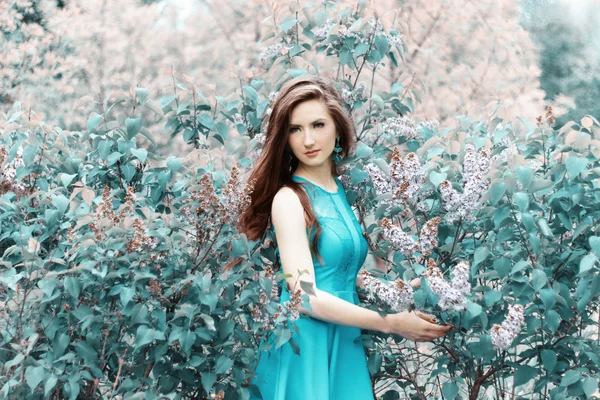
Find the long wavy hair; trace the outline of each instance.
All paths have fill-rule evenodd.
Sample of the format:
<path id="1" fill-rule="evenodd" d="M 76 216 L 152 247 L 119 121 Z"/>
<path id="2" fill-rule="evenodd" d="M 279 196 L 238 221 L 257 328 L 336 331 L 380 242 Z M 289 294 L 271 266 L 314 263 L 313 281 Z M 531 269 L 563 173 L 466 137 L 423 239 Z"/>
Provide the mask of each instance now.
<path id="1" fill-rule="evenodd" d="M 284 186 L 290 187 L 297 195 L 304 209 L 307 226 L 315 235 L 310 247 L 322 265 L 323 261 L 317 249 L 318 239 L 321 233 L 321 228 L 312 209 L 308 196 L 299 183 L 292 180 L 292 176 L 300 161 L 294 156 L 288 143 L 291 113 L 295 106 L 302 102 L 315 99 L 323 102 L 335 123 L 336 132 L 340 137 L 341 155 L 346 158 L 354 144 L 356 135 L 353 120 L 344 108 L 342 97 L 336 88 L 319 76 L 305 75 L 290 80 L 284 83 L 277 93 L 267 125 L 263 150 L 248 179 L 255 182 L 250 204 L 242 214 L 238 222 L 238 230 L 252 240 L 256 240 L 262 237 L 269 225 L 273 198 L 280 188 Z M 332 162 L 332 173 L 334 177 L 339 175 L 336 164 Z"/>

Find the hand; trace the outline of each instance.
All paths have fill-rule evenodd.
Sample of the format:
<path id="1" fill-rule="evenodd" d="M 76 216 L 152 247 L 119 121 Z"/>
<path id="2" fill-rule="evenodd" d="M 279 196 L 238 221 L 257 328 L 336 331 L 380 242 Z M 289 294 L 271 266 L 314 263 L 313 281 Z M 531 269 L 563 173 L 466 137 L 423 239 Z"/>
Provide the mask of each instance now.
<path id="1" fill-rule="evenodd" d="M 389 320 L 390 332 L 401 335 L 407 339 L 417 342 L 433 341 L 435 339 L 444 336 L 453 327 L 452 325 L 444 326 L 434 324 L 436 319 L 419 311 L 406 311 L 398 314 L 388 314 L 385 318 Z"/>

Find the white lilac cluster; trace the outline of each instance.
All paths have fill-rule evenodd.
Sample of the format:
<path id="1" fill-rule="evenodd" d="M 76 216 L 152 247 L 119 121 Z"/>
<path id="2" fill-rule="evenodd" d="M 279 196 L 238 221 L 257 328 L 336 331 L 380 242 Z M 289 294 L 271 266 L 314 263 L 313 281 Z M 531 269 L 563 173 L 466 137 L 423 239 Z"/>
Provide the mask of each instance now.
<path id="1" fill-rule="evenodd" d="M 233 118 L 233 122 L 229 119 L 225 119 L 225 123 L 228 127 L 230 129 L 236 129 L 238 124 L 243 124 L 245 123 L 243 115 L 239 113 L 235 113 L 232 118 Z"/>
<path id="2" fill-rule="evenodd" d="M 354 89 L 351 91 L 344 88 L 342 90 L 342 94 L 343 100 L 348 106 L 352 107 L 355 102 L 365 102 L 367 99 L 365 92 L 366 87 L 364 82 L 359 82 Z"/>
<path id="3" fill-rule="evenodd" d="M 256 134 L 254 137 L 255 141 L 259 144 L 264 145 L 266 137 L 264 133 L 261 132 L 261 133 Z"/>
<path id="4" fill-rule="evenodd" d="M 419 252 L 425 256 L 430 256 L 434 249 L 437 248 L 438 242 L 438 227 L 441 220 L 439 216 L 426 222 L 422 229 L 421 229 L 418 242 Z"/>
<path id="5" fill-rule="evenodd" d="M 404 207 L 410 202 L 414 204 L 421 199 L 417 195 L 422 188 L 425 178 L 424 172 L 418 156 L 414 153 L 409 153 L 403 160 L 397 147 L 395 147 L 392 156 L 390 166 L 390 170 L 393 186 L 393 200 L 399 200 L 401 206 Z"/>
<path id="6" fill-rule="evenodd" d="M 476 155 L 474 146 L 471 144 L 467 144 L 463 167 L 463 175 L 465 183 L 463 189 L 463 193 L 460 194 L 454 189 L 449 181 L 445 180 L 440 183 L 439 187 L 446 211 L 448 211 L 446 218 L 450 224 L 457 219 L 462 218 L 472 223 L 475 219 L 472 214 L 479 206 L 478 202 L 482 195 L 489 187 L 490 183 L 486 177 L 490 169 L 490 154 L 489 150 L 483 149 Z"/>
<path id="7" fill-rule="evenodd" d="M 438 227 L 440 220 L 439 216 L 427 221 L 421 230 L 417 241 L 409 234 L 403 231 L 400 227 L 393 225 L 387 218 L 383 218 L 382 223 L 384 230 L 384 237 L 389 240 L 394 250 L 399 251 L 407 257 L 411 257 L 415 250 L 428 257 L 438 245 Z"/>
<path id="8" fill-rule="evenodd" d="M 469 278 L 470 274 L 470 270 L 469 265 L 466 261 L 462 261 L 457 264 L 454 270 L 454 278 L 451 285 L 445 280 L 440 270 L 435 264 L 434 260 L 430 259 L 428 263 L 428 268 L 425 275 L 432 292 L 439 297 L 438 305 L 444 310 L 452 310 L 457 311 L 465 309 L 467 301 L 465 295 L 469 293 L 471 289 Z"/>
<path id="9" fill-rule="evenodd" d="M 418 128 L 425 127 L 426 127 L 433 131 L 437 128 L 439 127 L 439 121 L 435 120 L 424 120 L 426 121 L 421 121 L 418 126 Z"/>
<path id="10" fill-rule="evenodd" d="M 411 118 L 407 117 L 389 117 L 384 120 L 381 124 L 381 128 L 385 135 L 387 135 L 390 137 L 398 137 L 402 136 L 409 139 L 417 137 L 419 133 L 419 128 Z"/>
<path id="11" fill-rule="evenodd" d="M 0 177 L 0 194 L 8 191 L 12 191 L 16 193 L 25 192 L 25 187 L 22 179 L 20 183 L 17 183 L 17 171 L 18 167 L 24 166 L 23 155 L 23 150 L 22 145 L 18 147 L 16 155 L 9 163 L 9 150 L 4 145 L 0 145 L 0 166 L 1 170 Z M 41 157 L 39 153 L 35 157 L 33 162 L 38 164 L 41 160 Z"/>
<path id="12" fill-rule="evenodd" d="M 377 196 L 391 192 L 391 184 L 389 179 L 381 169 L 376 166 L 372 164 L 369 164 L 364 167 L 365 172 L 368 174 L 374 188 Z"/>
<path id="13" fill-rule="evenodd" d="M 524 320 L 524 306 L 517 304 L 515 305 L 509 305 L 509 310 L 507 319 L 505 319 L 501 325 L 494 324 L 491 330 L 491 334 L 490 334 L 493 346 L 500 350 L 505 350 L 509 348 L 516 336 L 520 333 Z"/>
<path id="14" fill-rule="evenodd" d="M 285 52 L 290 50 L 293 46 L 293 37 L 290 35 L 286 35 L 279 38 L 277 43 L 269 46 L 259 55 L 259 61 L 262 63 L 270 62 L 280 56 Z"/>
<path id="15" fill-rule="evenodd" d="M 331 19 L 327 19 L 324 25 L 318 28 L 314 33 L 314 37 L 316 41 L 322 41 L 326 39 L 329 35 L 331 31 L 331 30 L 335 24 Z"/>
<path id="16" fill-rule="evenodd" d="M 361 270 L 360 275 L 361 279 L 368 294 L 367 299 L 371 301 L 375 301 L 378 299 L 389 306 L 394 312 L 402 312 L 408 310 L 413 303 L 413 290 L 411 286 L 405 282 L 399 279 L 391 284 L 386 283 L 374 277 L 367 270 Z"/>

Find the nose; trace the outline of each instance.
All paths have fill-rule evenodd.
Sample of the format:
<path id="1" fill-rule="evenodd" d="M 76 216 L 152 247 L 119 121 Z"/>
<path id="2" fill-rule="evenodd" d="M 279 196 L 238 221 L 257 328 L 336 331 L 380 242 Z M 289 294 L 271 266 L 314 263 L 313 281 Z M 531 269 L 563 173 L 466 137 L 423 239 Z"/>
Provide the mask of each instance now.
<path id="1" fill-rule="evenodd" d="M 304 146 L 308 148 L 309 148 L 314 145 L 315 141 L 312 135 L 312 133 L 308 128 L 306 131 L 305 129 L 304 142 Z"/>

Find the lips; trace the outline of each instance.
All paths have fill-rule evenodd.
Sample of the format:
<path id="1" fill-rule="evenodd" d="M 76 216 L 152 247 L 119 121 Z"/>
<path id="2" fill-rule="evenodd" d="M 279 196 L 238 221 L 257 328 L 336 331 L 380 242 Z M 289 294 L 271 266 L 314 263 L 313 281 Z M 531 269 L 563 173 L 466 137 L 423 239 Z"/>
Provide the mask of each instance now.
<path id="1" fill-rule="evenodd" d="M 313 156 L 317 154 L 319 154 L 317 153 L 321 150 L 316 150 L 314 151 L 305 153 L 305 155 L 309 156 Z"/>

